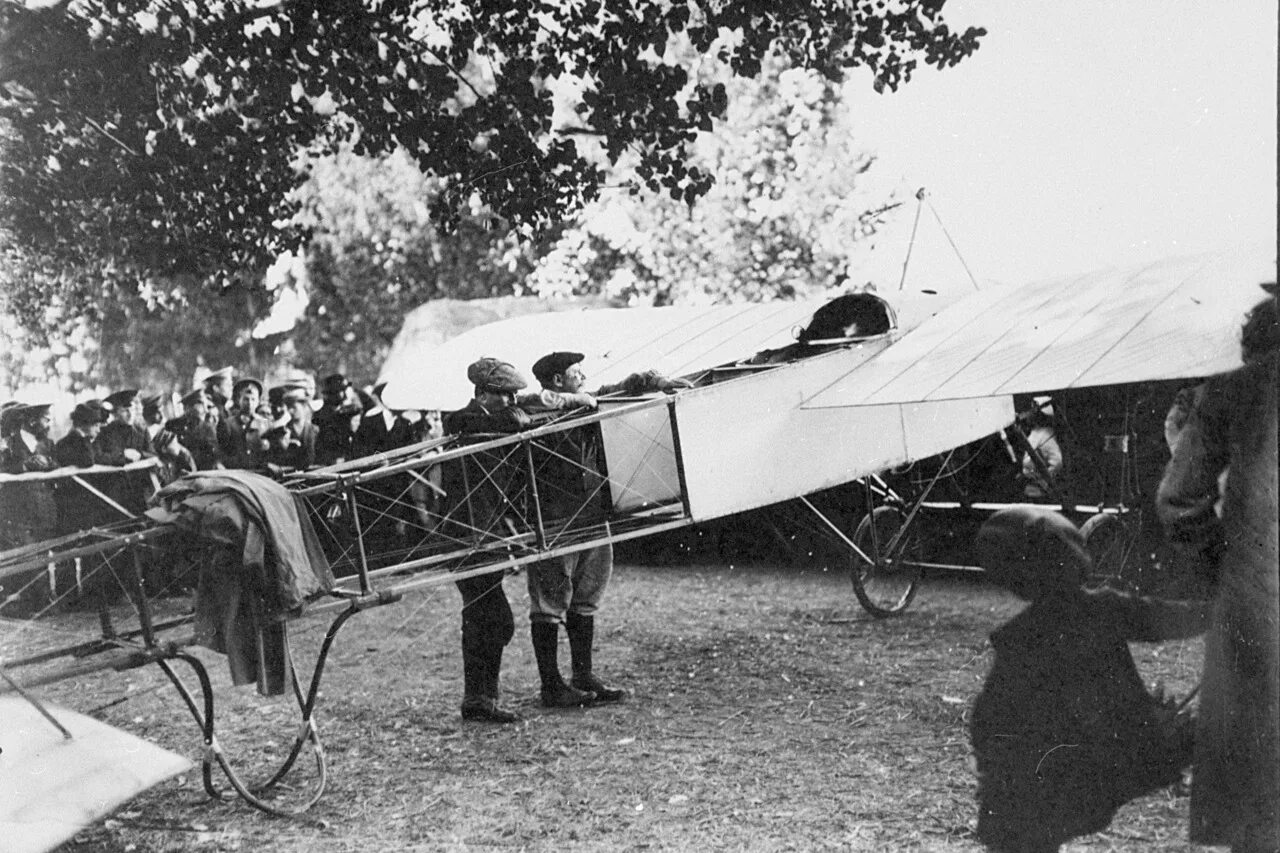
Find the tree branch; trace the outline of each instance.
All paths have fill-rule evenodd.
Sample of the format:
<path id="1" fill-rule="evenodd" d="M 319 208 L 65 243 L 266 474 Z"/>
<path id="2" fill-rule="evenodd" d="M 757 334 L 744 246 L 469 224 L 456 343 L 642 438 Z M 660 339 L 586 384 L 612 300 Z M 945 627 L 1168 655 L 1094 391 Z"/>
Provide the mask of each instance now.
<path id="1" fill-rule="evenodd" d="M 113 142 L 125 151 L 135 157 L 142 156 L 127 144 L 112 134 L 96 121 L 88 116 L 83 116 L 83 120 L 109 140 Z"/>

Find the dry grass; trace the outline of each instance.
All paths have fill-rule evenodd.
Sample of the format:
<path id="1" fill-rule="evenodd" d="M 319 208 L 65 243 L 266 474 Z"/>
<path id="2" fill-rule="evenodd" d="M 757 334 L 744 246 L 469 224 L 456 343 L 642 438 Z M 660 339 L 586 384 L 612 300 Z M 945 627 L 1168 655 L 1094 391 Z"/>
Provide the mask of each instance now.
<path id="1" fill-rule="evenodd" d="M 457 595 L 450 587 L 355 617 L 343 631 L 326 674 L 318 717 L 330 764 L 330 788 L 304 821 L 267 817 L 237 801 L 209 802 L 196 772 L 149 792 L 65 848 L 70 851 L 236 850 L 257 853 L 406 850 L 980 850 L 970 833 L 975 811 L 965 720 L 989 663 L 986 634 L 1020 607 L 1014 599 L 969 577 L 929 579 L 905 617 L 877 622 L 860 611 L 843 576 L 833 572 L 767 567 L 619 565 L 598 629 L 598 670 L 634 692 L 622 705 L 577 711 L 545 711 L 536 705 L 536 676 L 523 619 L 523 579 L 507 580 L 519 627 L 504 667 L 504 692 L 525 722 L 508 728 L 461 723 L 456 712 L 460 689 Z M 156 672 L 144 671 L 71 685 L 83 709 L 86 697 L 120 696 L 125 685 L 135 698 L 99 712 L 103 718 L 198 759 L 199 735 L 172 690 L 154 690 Z M 220 684 L 219 738 L 256 777 L 296 734 L 291 700 L 269 700 L 229 687 L 221 660 L 206 656 Z M 1187 800 L 1162 792 L 1127 806 L 1108 831 L 1063 848 L 1074 851 L 1186 849 Z M 1134 649 L 1144 675 L 1184 694 L 1197 679 L 1201 646 L 1193 641 Z M 304 619 L 297 636 L 304 650 L 316 647 L 324 622 Z M 284 796 L 301 794 L 316 774 L 304 764 Z"/>

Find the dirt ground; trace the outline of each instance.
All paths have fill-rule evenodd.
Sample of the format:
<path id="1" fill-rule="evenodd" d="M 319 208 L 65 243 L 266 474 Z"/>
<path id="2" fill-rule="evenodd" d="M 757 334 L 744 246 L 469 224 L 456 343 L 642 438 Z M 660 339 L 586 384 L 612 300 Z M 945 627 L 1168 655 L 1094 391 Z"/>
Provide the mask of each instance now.
<path id="1" fill-rule="evenodd" d="M 64 847 L 63 851 L 243 851 L 281 853 L 323 851 L 582 850 L 976 851 L 974 787 L 966 728 L 967 712 L 991 661 L 986 634 L 1021 608 L 1018 600 L 970 575 L 929 576 L 905 616 L 877 621 L 860 610 L 843 572 L 774 565 L 636 565 L 632 553 L 619 565 L 598 625 L 597 670 L 633 693 L 623 704 L 570 711 L 542 710 L 526 625 L 523 575 L 506 580 L 518 624 L 503 672 L 504 697 L 525 719 L 513 727 L 462 723 L 458 715 L 461 681 L 457 592 L 449 585 L 355 617 L 341 632 L 324 678 L 317 719 L 328 760 L 328 788 L 304 819 L 284 820 L 257 812 L 238 800 L 209 801 L 197 769 L 151 790 Z M 101 705 L 94 715 L 199 760 L 200 734 L 176 694 L 153 668 L 66 685 L 78 710 Z M 218 740 L 251 779 L 269 774 L 298 733 L 292 698 L 262 699 L 251 688 L 231 689 L 223 659 L 201 651 L 219 686 Z M 1185 851 L 1188 799 L 1168 790 L 1125 806 L 1108 831 L 1066 846 L 1067 851 Z M 1183 696 L 1197 681 L 1201 650 L 1199 640 L 1133 648 L 1143 676 Z M 300 659 L 311 660 L 329 620 L 307 617 L 294 624 Z M 318 775 L 306 757 L 281 792 L 281 801 L 306 797 Z"/>

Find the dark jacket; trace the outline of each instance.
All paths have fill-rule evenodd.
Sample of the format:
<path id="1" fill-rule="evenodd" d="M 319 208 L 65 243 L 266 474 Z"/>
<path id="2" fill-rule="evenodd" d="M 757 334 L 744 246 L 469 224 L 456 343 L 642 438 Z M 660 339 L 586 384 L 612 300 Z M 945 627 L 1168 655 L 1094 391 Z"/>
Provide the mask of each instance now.
<path id="1" fill-rule="evenodd" d="M 217 442 L 215 427 L 204 420 L 193 422 L 185 415 L 167 421 L 164 428 L 174 434 L 181 445 L 189 451 L 198 469 L 207 470 L 217 468 L 221 461 L 221 452 Z"/>
<path id="2" fill-rule="evenodd" d="M 314 467 L 318 464 L 317 453 L 318 429 L 314 424 L 307 424 L 300 434 L 295 434 L 291 425 L 287 424 L 270 431 L 267 435 L 268 448 L 264 456 L 264 462 L 282 469 L 293 470 L 303 470 Z"/>
<path id="3" fill-rule="evenodd" d="M 1168 602 L 1108 591 L 1092 593 L 1077 590 L 1033 603 L 990 636 L 996 657 L 983 689 L 974 703 L 970 731 L 979 773 L 978 835 L 984 843 L 1002 850 L 1028 849 L 1056 844 L 1106 827 L 1119 806 L 1139 795 L 1176 781 L 1191 757 L 1191 726 L 1146 692 L 1128 648 L 1127 641 L 1153 641 L 1194 635 L 1204 629 L 1208 612 L 1206 603 Z"/>
<path id="4" fill-rule="evenodd" d="M 1273 350 L 1232 374 L 1211 379 L 1183 428 L 1158 492 L 1157 509 L 1173 541 L 1206 555 L 1216 568 L 1216 590 L 1212 625 L 1206 639 L 1191 798 L 1191 838 L 1193 842 L 1253 849 L 1274 849 L 1280 846 L 1280 589 L 1277 494 L 1277 384 L 1280 380 L 1277 351 Z M 1221 519 L 1213 508 L 1219 497 L 1219 474 L 1229 471 L 1221 497 Z"/>
<path id="5" fill-rule="evenodd" d="M 356 429 L 352 427 L 352 420 L 360 413 L 356 412 L 345 412 L 326 406 L 314 414 L 312 424 L 317 430 L 315 442 L 315 465 L 326 466 L 344 460 L 355 458 L 354 449 Z"/>
<path id="6" fill-rule="evenodd" d="M 465 528 L 461 533 L 470 537 L 505 536 L 509 533 L 502 522 L 504 518 L 521 527 L 525 519 L 525 487 L 527 479 L 522 455 L 513 456 L 509 447 L 470 454 L 443 467 L 444 487 L 449 496 L 450 517 Z M 476 436 L 476 443 L 497 435 L 517 432 L 528 425 L 528 416 L 514 406 L 491 414 L 473 398 L 464 409 L 443 415 L 443 430 L 447 434 Z"/>
<path id="7" fill-rule="evenodd" d="M 121 514 L 91 491 L 72 479 L 58 481 L 54 495 L 58 509 L 59 529 L 63 534 L 121 520 Z M 88 468 L 98 464 L 94 445 L 86 436 L 74 430 L 56 443 L 54 452 L 59 465 Z M 81 479 L 119 503 L 121 497 L 120 482 L 121 476 L 134 476 L 127 474 L 82 474 Z M 142 508 L 135 503 L 128 507 L 132 512 Z"/>
<path id="8" fill-rule="evenodd" d="M 28 446 L 21 431 L 17 431 L 11 436 L 5 465 L 7 473 L 17 474 L 35 472 L 50 471 L 57 467 L 53 452 L 53 444 L 48 438 L 36 440 L 33 448 Z"/>
<path id="9" fill-rule="evenodd" d="M 145 429 L 118 421 L 113 421 L 104 425 L 94 442 L 95 456 L 98 464 L 118 466 L 128 464 L 131 460 L 126 457 L 124 451 L 130 449 L 137 451 L 141 457 L 151 457 L 155 455 L 146 434 Z"/>
<path id="10" fill-rule="evenodd" d="M 573 526 L 599 521 L 607 514 L 610 503 L 603 463 L 602 440 L 599 424 L 594 422 L 582 426 L 546 435 L 534 445 L 533 456 L 538 492 L 539 506 L 544 522 L 569 524 Z M 537 397 L 525 397 L 522 404 L 532 416 L 552 411 L 537 406 Z"/>
<path id="11" fill-rule="evenodd" d="M 91 467 L 97 463 L 95 447 L 89 438 L 76 430 L 71 431 L 54 445 L 54 457 L 59 466 L 69 466 L 85 468 Z"/>
<path id="12" fill-rule="evenodd" d="M 288 645 L 282 619 L 299 613 L 309 598 L 333 587 L 333 577 L 307 513 L 304 500 L 268 478 L 251 472 L 226 470 L 204 473 L 168 485 L 157 496 L 159 506 L 147 513 L 158 520 L 172 524 L 204 545 L 196 598 L 194 631 L 196 642 L 227 655 L 234 685 L 256 682 L 262 695 L 279 695 L 287 690 Z"/>
<path id="13" fill-rule="evenodd" d="M 385 452 L 414 443 L 417 439 L 417 432 L 413 424 L 399 416 L 395 416 L 388 427 L 382 408 L 365 411 L 355 435 L 352 450 L 353 458 L 373 455 Z"/>
<path id="14" fill-rule="evenodd" d="M 269 425 L 265 419 L 255 415 L 245 420 L 237 410 L 218 422 L 215 433 L 223 462 L 228 468 L 243 469 L 253 469 L 261 467 L 266 450 L 265 446 L 266 436 L 270 429 Z"/>

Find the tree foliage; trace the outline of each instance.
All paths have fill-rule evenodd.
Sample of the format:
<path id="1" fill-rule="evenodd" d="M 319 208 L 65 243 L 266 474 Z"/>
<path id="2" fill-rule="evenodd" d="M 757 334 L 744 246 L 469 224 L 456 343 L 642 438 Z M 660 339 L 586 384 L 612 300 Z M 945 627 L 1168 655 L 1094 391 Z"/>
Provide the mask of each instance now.
<path id="1" fill-rule="evenodd" d="M 692 80 L 668 46 L 680 40 L 699 54 L 720 57 L 738 76 L 753 77 L 772 50 L 836 80 L 851 68 L 868 68 L 877 88 L 893 90 L 922 63 L 945 68 L 974 51 L 981 29 L 953 32 L 942 19 L 943 0 L 818 0 L 779 4 L 744 0 L 472 0 L 218 0 L 63 0 L 37 7 L 15 0 L 0 0 L 0 224 L 56 274 L 54 296 L 77 302 L 104 288 L 154 286 L 157 280 L 253 284 L 273 256 L 302 244 L 307 230 L 291 220 L 298 204 L 289 193 L 305 179 L 296 155 L 352 142 L 357 153 L 378 155 L 402 146 L 425 172 L 443 180 L 433 203 L 436 222 L 455 227 L 475 200 L 509 223 L 536 228 L 560 221 L 597 197 L 608 164 L 630 152 L 647 187 L 688 203 L 710 190 L 711 175 L 687 168 L 689 146 L 728 108 L 726 88 Z M 578 100 L 569 116 L 556 114 L 553 92 L 575 80 Z M 68 268 L 98 279 L 88 284 L 69 280 Z"/>
<path id="2" fill-rule="evenodd" d="M 843 106 L 840 87 L 811 70 L 790 67 L 782 57 L 768 57 L 756 79 L 730 81 L 731 105 L 724 119 L 691 149 L 688 171 L 715 177 L 714 187 L 694 207 L 650 191 L 604 193 L 573 228 L 568 228 L 527 282 L 528 289 L 544 296 L 602 294 L 639 305 L 747 301 L 802 297 L 829 287 L 845 270 L 859 240 L 871 234 L 893 200 L 868 196 L 860 184 L 875 157 L 857 147 L 854 116 Z"/>
<path id="3" fill-rule="evenodd" d="M 52 382 L 70 391 L 139 388 L 176 391 L 187 391 L 197 369 L 232 364 L 254 373 L 270 359 L 270 342 L 256 342 L 249 335 L 264 308 L 265 295 L 243 286 L 213 290 L 194 286 L 128 289 L 109 279 L 69 275 L 64 278 L 84 286 L 97 280 L 100 290 L 77 295 L 86 310 L 71 307 L 63 293 L 42 306 L 41 293 L 57 293 L 55 271 L 32 262 L 23 253 L 10 250 L 0 254 L 0 279 L 5 285 L 0 297 L 0 382 L 16 387 L 29 382 Z"/>
<path id="4" fill-rule="evenodd" d="M 356 155 L 348 150 L 314 163 L 311 178 L 298 192 L 299 220 L 312 234 L 306 252 L 308 304 L 305 316 L 291 334 L 296 361 L 307 369 L 323 373 L 340 370 L 357 383 L 373 382 L 405 315 L 428 300 L 448 297 L 460 299 L 510 295 L 534 265 L 534 246 L 509 229 L 496 227 L 487 211 L 479 208 L 460 217 L 452 231 L 443 234 L 431 219 L 431 203 L 442 191 L 441 180 L 422 175 L 403 150 L 378 158 Z"/>

